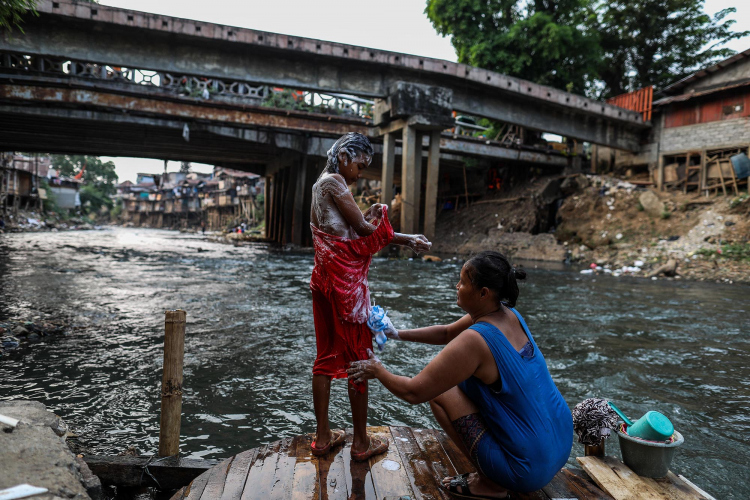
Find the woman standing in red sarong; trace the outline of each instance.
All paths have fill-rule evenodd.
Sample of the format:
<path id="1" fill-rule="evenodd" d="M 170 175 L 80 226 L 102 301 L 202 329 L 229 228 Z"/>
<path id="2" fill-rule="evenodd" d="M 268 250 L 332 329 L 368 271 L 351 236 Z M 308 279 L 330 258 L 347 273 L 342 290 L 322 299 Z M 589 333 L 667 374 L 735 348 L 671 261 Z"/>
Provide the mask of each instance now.
<path id="1" fill-rule="evenodd" d="M 366 323 L 370 308 L 370 298 L 367 277 L 372 255 L 389 244 L 405 245 L 418 253 L 426 251 L 432 246 L 423 235 L 405 235 L 394 232 L 389 222 L 386 205 L 374 204 L 363 215 L 347 186 L 359 180 L 362 171 L 370 165 L 374 149 L 363 134 L 349 133 L 340 138 L 328 152 L 327 166 L 312 189 L 311 226 L 315 251 L 315 263 L 310 285 L 312 293 L 317 352 L 317 357 L 313 367 L 313 401 L 317 424 L 316 437 L 312 444 L 312 454 L 321 456 L 344 442 L 344 430 L 331 431 L 328 416 L 331 378 L 346 378 L 350 362 L 369 359 L 367 348 L 372 349 L 372 334 Z M 358 384 L 349 382 L 348 389 L 354 429 L 351 457 L 359 461 L 388 450 L 388 443 L 367 436 L 366 430 L 368 403 L 368 387 L 366 382 Z"/>

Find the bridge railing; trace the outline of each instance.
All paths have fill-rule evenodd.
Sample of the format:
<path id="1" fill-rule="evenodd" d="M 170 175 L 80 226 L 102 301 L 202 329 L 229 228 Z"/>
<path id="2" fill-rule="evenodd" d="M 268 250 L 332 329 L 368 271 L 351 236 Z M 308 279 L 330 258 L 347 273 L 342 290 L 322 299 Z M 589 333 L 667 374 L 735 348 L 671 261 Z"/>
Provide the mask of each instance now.
<path id="1" fill-rule="evenodd" d="M 273 87 L 252 81 L 232 81 L 193 75 L 178 75 L 146 69 L 126 67 L 65 58 L 43 57 L 0 51 L 0 74 L 26 74 L 58 78 L 96 80 L 142 87 L 171 94 L 205 101 L 209 100 L 256 105 L 300 111 L 356 117 L 371 121 L 374 101 L 350 95 Z M 470 136 L 487 129 L 457 116 L 455 128 L 450 131 L 455 135 Z"/>

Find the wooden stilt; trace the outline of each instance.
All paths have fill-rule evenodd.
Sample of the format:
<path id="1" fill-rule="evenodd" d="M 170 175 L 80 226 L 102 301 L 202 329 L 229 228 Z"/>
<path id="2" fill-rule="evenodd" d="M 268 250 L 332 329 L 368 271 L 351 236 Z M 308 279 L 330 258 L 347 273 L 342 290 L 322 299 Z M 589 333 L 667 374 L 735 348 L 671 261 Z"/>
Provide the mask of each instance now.
<path id="1" fill-rule="evenodd" d="M 159 450 L 159 456 L 171 456 L 179 454 L 179 442 L 181 421 L 184 345 L 184 340 L 186 320 L 186 312 L 182 310 L 165 311 L 165 327 L 164 360 L 162 384 L 162 405 L 160 425 Z"/>

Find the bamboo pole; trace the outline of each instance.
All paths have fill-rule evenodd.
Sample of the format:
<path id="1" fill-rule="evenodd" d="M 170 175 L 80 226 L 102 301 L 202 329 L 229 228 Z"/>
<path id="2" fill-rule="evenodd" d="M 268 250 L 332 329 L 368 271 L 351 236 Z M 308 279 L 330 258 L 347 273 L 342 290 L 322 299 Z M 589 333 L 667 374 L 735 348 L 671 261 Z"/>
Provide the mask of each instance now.
<path id="1" fill-rule="evenodd" d="M 186 312 L 182 310 L 171 310 L 165 312 L 165 327 L 164 360 L 161 396 L 162 402 L 159 443 L 159 456 L 171 456 L 179 454 L 179 443 L 181 420 L 183 369 L 185 327 L 186 323 Z"/>

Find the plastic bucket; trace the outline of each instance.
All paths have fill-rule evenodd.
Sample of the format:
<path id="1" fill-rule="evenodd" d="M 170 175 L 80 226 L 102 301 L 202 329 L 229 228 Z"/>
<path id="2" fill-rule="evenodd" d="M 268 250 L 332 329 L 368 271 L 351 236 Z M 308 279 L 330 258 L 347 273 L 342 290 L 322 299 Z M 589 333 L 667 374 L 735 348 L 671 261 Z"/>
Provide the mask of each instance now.
<path id="1" fill-rule="evenodd" d="M 621 426 L 618 435 L 623 461 L 632 471 L 641 476 L 653 478 L 660 478 L 666 476 L 677 447 L 683 444 L 684 440 L 682 434 L 674 431 L 674 442 L 656 442 L 643 440 L 624 433 Z"/>
<path id="2" fill-rule="evenodd" d="M 653 441 L 665 441 L 673 435 L 674 431 L 674 426 L 668 418 L 659 412 L 655 411 L 649 411 L 634 423 L 627 429 L 629 435 L 631 436 Z"/>

